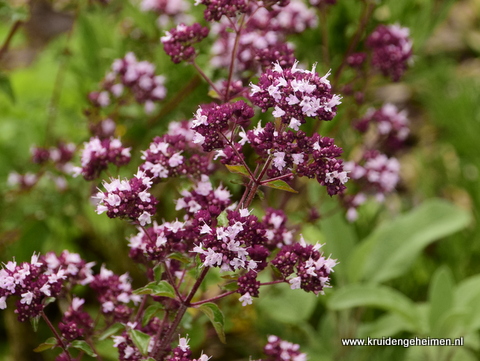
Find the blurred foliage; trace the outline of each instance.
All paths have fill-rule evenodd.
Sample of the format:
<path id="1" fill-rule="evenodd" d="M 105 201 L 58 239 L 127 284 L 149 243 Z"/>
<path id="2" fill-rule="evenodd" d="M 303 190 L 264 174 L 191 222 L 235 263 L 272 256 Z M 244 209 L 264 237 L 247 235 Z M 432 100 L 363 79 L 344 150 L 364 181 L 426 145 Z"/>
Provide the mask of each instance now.
<path id="1" fill-rule="evenodd" d="M 304 222 L 306 210 L 312 206 L 326 214 L 338 205 L 321 194 L 317 184 L 298 183 L 298 189 L 308 196 L 301 198 L 272 189 L 265 190 L 266 199 L 275 205 L 284 204 L 293 225 L 295 220 L 304 221 L 300 230 L 307 239 L 324 241 L 326 252 L 341 262 L 335 269 L 333 286 L 323 298 L 288 289 L 285 285 L 263 290 L 255 307 L 242 308 L 236 300 L 226 299 L 219 303 L 225 315 L 226 346 L 221 346 L 207 318 L 220 317 L 215 310 L 205 315 L 192 310 L 182 322 L 190 336 L 192 346 L 223 360 L 258 358 L 267 334 L 273 334 L 301 344 L 312 360 L 476 360 L 480 358 L 480 270 L 479 179 L 480 155 L 477 137 L 480 132 L 480 1 L 384 0 L 372 15 L 377 22 L 396 23 L 410 27 L 414 43 L 415 62 L 402 83 L 378 88 L 376 82 L 367 92 L 370 105 L 387 100 L 403 104 L 410 113 L 414 145 L 402 157 L 402 181 L 398 195 L 390 197 L 382 207 L 371 202 L 361 209 L 358 222 L 349 225 L 341 212 L 310 223 Z M 52 146 L 58 139 L 81 144 L 88 136 L 84 111 L 88 106 L 86 94 L 95 89 L 114 59 L 132 50 L 142 59 L 153 61 L 159 73 L 167 73 L 168 102 L 196 77 L 193 70 L 183 65 L 173 67 L 157 41 L 163 32 L 156 26 L 154 14 L 141 12 L 136 4 L 123 0 L 104 6 L 85 1 L 49 12 L 73 20 L 69 27 L 55 37 L 19 32 L 12 39 L 7 56 L 0 59 L 0 184 L 6 185 L 9 172 L 35 172 L 41 169 L 29 163 L 29 150 L 32 145 Z M 68 188 L 60 192 L 51 181 L 44 179 L 33 189 L 25 193 L 2 185 L 0 201 L 0 260 L 28 260 L 33 252 L 70 250 L 80 252 L 85 259 L 107 264 L 114 271 L 132 273 L 139 287 L 144 285 L 141 270 L 129 260 L 125 237 L 135 230 L 123 222 L 97 216 L 88 200 L 95 188 L 78 179 L 68 179 Z M 124 138 L 137 158 L 152 137 L 165 131 L 169 121 L 187 119 L 204 99 L 208 89 L 202 82 L 164 113 L 147 117 L 140 109 L 132 108 L 123 120 Z M 321 71 L 337 67 L 360 18 L 361 1 L 345 0 L 327 9 L 330 63 L 320 62 Z M 465 337 L 465 347 L 341 347 L 341 337 Z M 0 42 L 6 39 L 15 21 L 30 21 L 25 3 L 1 1 L 0 6 Z M 296 56 L 304 63 L 311 64 L 323 57 L 316 28 L 291 39 L 297 46 Z M 173 199 L 181 184 L 163 184 L 157 191 L 162 194 L 161 218 L 174 219 Z M 364 112 L 365 107 L 346 99 L 337 119 L 353 118 Z M 16 361 L 18 342 L 0 342 L 0 359 Z M 109 339 L 97 347 L 106 361 L 117 359 Z M 222 179 L 236 195 L 241 186 L 229 182 L 239 178 L 230 174 Z M 336 131 L 339 138 L 348 142 L 348 123 L 343 123 Z M 335 121 L 322 128 L 322 132 L 335 131 Z M 40 326 L 38 344 L 49 336 Z M 0 340 L 7 340 L 7 326 L 0 329 Z M 139 165 L 133 160 L 130 171 Z M 49 356 L 29 356 L 41 360 Z"/>

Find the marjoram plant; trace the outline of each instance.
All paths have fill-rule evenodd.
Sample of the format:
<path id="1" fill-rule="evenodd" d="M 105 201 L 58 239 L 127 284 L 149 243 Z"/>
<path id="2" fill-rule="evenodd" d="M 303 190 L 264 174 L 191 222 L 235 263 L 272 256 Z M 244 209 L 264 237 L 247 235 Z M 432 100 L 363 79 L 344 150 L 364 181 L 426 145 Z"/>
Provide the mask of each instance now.
<path id="1" fill-rule="evenodd" d="M 288 39 L 309 29 L 321 28 L 336 1 L 312 0 L 307 4 L 299 0 L 197 0 L 194 5 L 204 10 L 204 18 L 197 23 L 188 3 L 178 0 L 143 0 L 138 5 L 143 11 L 158 12 L 160 28 L 173 25 L 159 41 L 174 64 L 182 63 L 194 68 L 209 85 L 210 91 L 190 119 L 170 123 L 166 133 L 155 137 L 137 160 L 138 170 L 129 178 L 114 177 L 111 172 L 132 162 L 132 149 L 115 136 L 122 108 L 138 104 L 150 115 L 162 105 L 167 96 L 166 77 L 157 74 L 154 63 L 140 61 L 132 51 L 115 61 L 97 89 L 89 94 L 88 120 L 91 137 L 82 147 L 61 143 L 54 147 L 37 147 L 32 150 L 33 161 L 67 176 L 79 176 L 99 187 L 92 197 L 98 217 L 121 218 L 138 230 L 128 240 L 131 258 L 144 271 L 149 283 L 134 290 L 128 274 L 117 275 L 103 265 L 98 269 L 75 252 L 33 254 L 29 262 L 9 261 L 0 271 L 0 310 L 13 306 L 20 322 L 44 320 L 54 336 L 38 347 L 37 351 L 60 348 L 56 361 L 81 360 L 85 355 L 101 361 L 96 342 L 110 337 L 121 361 L 154 360 L 188 361 L 210 359 L 206 354 L 193 355 L 182 322 L 188 309 L 199 309 L 210 319 L 220 339 L 225 342 L 224 315 L 216 303 L 223 298 L 234 297 L 244 306 L 252 304 L 264 287 L 286 282 L 292 290 L 299 289 L 321 296 L 329 286 L 331 274 L 339 261 L 321 252 L 322 245 L 309 243 L 291 226 L 285 210 L 271 208 L 266 201 L 256 202 L 264 189 L 293 194 L 299 178 L 308 178 L 320 185 L 345 208 L 348 221 L 357 219 L 357 209 L 369 196 L 381 202 L 387 194 L 393 192 L 399 179 L 399 163 L 394 156 L 404 145 L 409 133 L 407 115 L 391 103 L 369 111 L 350 124 L 358 143 L 345 146 L 355 150 L 347 161 L 344 151 L 330 138 L 319 133 L 322 124 L 333 120 L 342 104 L 364 104 L 366 80 L 375 77 L 398 81 L 406 69 L 413 50 L 408 29 L 395 25 L 372 25 L 375 1 L 363 0 L 364 13 L 339 64 L 330 63 L 327 44 L 321 66 L 328 70 L 319 76 L 315 64 L 308 69 L 295 58 L 295 47 Z M 298 346 L 271 334 L 264 348 L 264 361 L 307 360 Z M 176 197 L 175 208 L 178 218 L 165 221 L 157 211 L 157 204 L 164 201 L 155 189 L 161 182 L 181 182 L 184 187 Z M 10 174 L 9 184 L 27 191 L 36 186 L 40 178 L 54 173 Z M 224 275 L 219 293 L 207 292 L 202 285 L 213 268 Z M 234 173 L 242 185 L 242 193 L 234 194 L 217 180 L 226 172 Z M 59 301 L 68 304 L 58 324 L 53 324 L 45 312 L 47 306 Z M 78 294 L 89 289 L 95 295 L 90 306 Z M 198 54 L 208 56 L 208 62 L 197 63 Z M 72 160 L 77 152 L 81 159 L 77 167 Z M 171 64 L 171 73 L 179 66 Z"/>

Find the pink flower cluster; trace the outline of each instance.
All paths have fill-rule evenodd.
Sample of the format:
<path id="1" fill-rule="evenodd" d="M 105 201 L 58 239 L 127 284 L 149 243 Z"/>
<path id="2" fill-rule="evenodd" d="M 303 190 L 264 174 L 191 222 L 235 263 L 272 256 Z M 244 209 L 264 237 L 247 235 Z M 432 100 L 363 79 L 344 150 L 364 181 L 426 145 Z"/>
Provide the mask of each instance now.
<path id="1" fill-rule="evenodd" d="M 331 120 L 336 114 L 337 107 L 341 102 L 341 97 L 335 94 L 331 94 L 331 86 L 328 80 L 329 73 L 320 78 L 315 71 L 315 66 L 309 71 L 298 68 L 298 61 L 290 68 L 283 69 L 278 63 L 274 65 L 273 69 L 267 69 L 261 76 L 257 85 L 251 83 L 251 99 L 253 103 L 258 106 L 264 111 L 270 108 L 274 109 L 272 113 L 275 118 L 280 118 L 284 124 L 297 131 L 300 125 L 305 123 L 307 118 L 315 118 L 321 120 Z"/>
<path id="2" fill-rule="evenodd" d="M 409 126 L 409 122 L 406 111 L 399 111 L 395 105 L 388 103 L 385 104 L 379 109 L 370 108 L 363 118 L 356 122 L 355 127 L 358 130 L 363 133 L 367 132 L 370 128 L 375 127 L 377 142 L 376 148 L 390 153 L 394 152 L 402 147 L 410 132 Z"/>
<path id="3" fill-rule="evenodd" d="M 267 123 L 264 129 L 260 125 L 253 130 L 247 132 L 247 140 L 257 153 L 265 159 L 271 157 L 273 165 L 267 173 L 271 178 L 291 174 L 295 174 L 301 177 L 316 178 L 321 185 L 326 186 L 329 194 L 331 195 L 342 193 L 346 187 L 344 185 L 348 180 L 347 172 L 343 169 L 343 164 L 341 159 L 337 159 L 342 153 L 342 149 L 335 145 L 332 139 L 315 134 L 311 137 L 306 136 L 305 132 L 281 131 L 276 131 L 273 123 Z"/>
<path id="4" fill-rule="evenodd" d="M 395 25 L 380 25 L 367 37 L 366 46 L 372 50 L 372 66 L 380 71 L 384 76 L 388 76 L 394 81 L 399 81 L 404 72 L 407 68 L 408 63 L 411 59 L 412 53 L 412 42 L 409 37 L 409 29 Z"/>
<path id="5" fill-rule="evenodd" d="M 264 348 L 264 352 L 267 356 L 267 358 L 261 361 L 307 361 L 307 355 L 300 352 L 300 345 L 285 341 L 274 335 L 268 336 L 268 342 Z"/>
<path id="6" fill-rule="evenodd" d="M 145 162 L 139 167 L 154 181 L 181 176 L 191 175 L 199 177 L 200 175 L 209 173 L 211 169 L 211 161 L 209 155 L 203 152 L 200 146 L 193 142 L 196 132 L 191 129 L 192 123 L 186 121 L 184 122 L 174 122 L 170 123 L 168 132 L 164 135 L 159 137 L 155 137 L 148 149 L 142 152 L 141 158 Z"/>
<path id="7" fill-rule="evenodd" d="M 58 296 L 66 284 L 72 286 L 76 284 L 80 284 L 84 285 L 90 283 L 93 278 L 91 269 L 94 263 L 85 263 L 78 254 L 65 251 L 58 257 L 53 253 L 49 253 L 41 257 L 35 254 L 31 258 L 30 262 L 25 262 L 18 264 L 14 261 L 8 262 L 0 271 L 0 309 L 7 308 L 6 299 L 14 295 L 18 298 L 15 311 L 18 315 L 18 320 L 22 322 L 40 315 L 46 305 L 47 298 Z"/>
<path id="8" fill-rule="evenodd" d="M 166 89 L 164 86 L 164 77 L 159 75 L 155 75 L 155 65 L 146 61 L 138 61 L 133 52 L 129 52 L 124 58 L 115 60 L 112 65 L 111 70 L 105 77 L 102 83 L 103 90 L 95 92 L 89 94 L 90 101 L 97 107 L 106 107 L 111 104 L 112 99 L 118 99 L 126 95 L 126 90 L 129 90 L 137 103 L 144 104 L 145 110 L 148 114 L 155 109 L 155 102 L 165 99 L 166 93 Z"/>
<path id="9" fill-rule="evenodd" d="M 135 176 L 129 180 L 111 179 L 110 183 L 104 181 L 103 185 L 106 191 L 99 191 L 95 197 L 98 201 L 96 209 L 98 214 L 105 212 L 109 218 L 126 218 L 130 219 L 135 223 L 144 226 L 151 223 L 151 219 L 156 211 L 155 207 L 158 202 L 158 200 L 148 192 L 152 184 L 151 178 L 147 177 L 144 172 L 139 170 Z"/>
<path id="10" fill-rule="evenodd" d="M 177 64 L 183 61 L 192 61 L 196 55 L 196 51 L 192 44 L 198 43 L 208 36 L 209 30 L 207 27 L 203 27 L 198 23 L 188 26 L 182 23 L 168 31 L 165 34 L 161 39 L 165 52 L 170 56 L 173 62 Z"/>
<path id="11" fill-rule="evenodd" d="M 86 180 L 92 180 L 98 178 L 101 172 L 107 169 L 109 164 L 113 164 L 118 167 L 127 164 L 130 160 L 130 152 L 131 148 L 125 148 L 119 139 L 114 138 L 100 139 L 97 137 L 93 137 L 89 141 L 84 143 L 84 148 L 81 155 L 81 167 L 73 167 L 73 175 L 77 176 L 81 174 Z"/>

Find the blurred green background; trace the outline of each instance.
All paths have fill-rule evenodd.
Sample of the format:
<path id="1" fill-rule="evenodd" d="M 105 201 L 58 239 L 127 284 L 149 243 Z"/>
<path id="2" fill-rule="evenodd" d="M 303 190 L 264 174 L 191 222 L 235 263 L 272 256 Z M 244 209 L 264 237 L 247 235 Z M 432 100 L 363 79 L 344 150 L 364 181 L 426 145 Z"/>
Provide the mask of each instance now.
<path id="1" fill-rule="evenodd" d="M 280 286 L 264 290 L 254 306 L 242 309 L 236 298 L 220 303 L 227 318 L 227 347 L 217 342 L 206 322 L 192 313 L 185 323 L 195 347 L 219 360 L 248 360 L 250 355 L 257 359 L 269 333 L 300 344 L 311 360 L 446 360 L 467 361 L 480 359 L 480 230 L 478 220 L 480 205 L 480 145 L 480 1 L 388 0 L 380 3 L 374 13 L 370 30 L 378 23 L 396 23 L 410 27 L 414 45 L 415 62 L 400 83 L 386 85 L 377 78 L 367 91 L 365 104 L 360 106 L 346 98 L 336 121 L 347 135 L 351 114 L 358 116 L 368 105 L 391 101 L 408 110 L 412 129 L 412 146 L 400 157 L 402 172 L 397 194 L 389 197 L 385 205 L 368 204 L 361 208 L 358 222 L 346 223 L 342 212 L 303 225 L 300 230 L 308 240 L 326 243 L 324 251 L 341 261 L 335 270 L 332 288 L 319 298 Z M 136 3 L 123 0 L 104 6 L 98 3 L 57 1 L 30 18 L 28 7 L 20 1 L 0 3 L 0 45 L 18 19 L 29 23 L 13 35 L 8 51 L 0 59 L 0 261 L 26 261 L 35 252 L 70 250 L 120 273 L 129 271 L 140 287 L 144 280 L 139 270 L 128 258 L 125 237 L 136 231 L 123 222 L 96 215 L 88 199 L 96 185 L 67 176 L 67 189 L 59 190 L 51 180 L 44 178 L 32 190 L 22 191 L 7 184 L 9 173 L 48 171 L 30 162 L 30 146 L 52 146 L 59 140 L 81 144 L 88 139 L 87 118 L 83 113 L 88 107 L 87 94 L 95 89 L 114 59 L 121 57 L 128 51 L 134 51 L 138 58 L 154 62 L 158 74 L 167 74 L 168 104 L 195 75 L 192 69 L 182 64 L 174 66 L 165 54 L 158 40 L 164 32 L 157 27 L 155 14 L 141 12 Z M 146 148 L 153 136 L 164 133 L 169 121 L 188 119 L 201 102 L 209 102 L 207 85 L 200 83 L 172 109 L 147 117 L 141 108 L 131 107 L 125 113 L 119 128 L 125 142 L 133 147 L 133 161 L 126 173 L 131 174 L 139 164 L 140 150 Z M 0 313 L 0 360 L 12 361 L 53 359 L 52 354 L 35 354 L 30 351 L 49 335 L 43 327 L 34 335 L 29 325 L 18 325 L 10 308 Z M 335 69 L 358 22 L 362 1 L 344 0 L 328 9 L 328 25 L 331 66 Z M 465 347 L 347 347 L 341 345 L 341 337 L 465 337 Z M 303 220 L 302 203 L 325 211 L 336 206 L 316 185 L 301 185 L 309 199 L 292 200 L 287 208 L 293 219 Z M 322 56 L 317 28 L 291 39 L 297 46 L 296 56 L 304 63 L 311 64 Z M 162 194 L 161 217 L 169 220 L 175 217 L 172 203 L 177 187 L 167 183 L 158 192 Z M 104 351 L 106 359 L 115 360 L 115 352 Z M 241 191 L 238 185 L 227 183 L 236 195 Z M 348 136 L 338 131 L 338 139 L 348 142 Z M 320 63 L 319 67 L 326 72 L 328 65 Z"/>

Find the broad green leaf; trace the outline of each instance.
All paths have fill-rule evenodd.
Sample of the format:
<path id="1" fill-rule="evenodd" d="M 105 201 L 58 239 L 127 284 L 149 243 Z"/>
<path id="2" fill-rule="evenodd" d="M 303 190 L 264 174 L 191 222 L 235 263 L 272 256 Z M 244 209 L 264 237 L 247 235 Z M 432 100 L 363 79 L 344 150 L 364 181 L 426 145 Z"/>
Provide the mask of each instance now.
<path id="1" fill-rule="evenodd" d="M 342 310 L 357 307 L 371 307 L 378 308 L 393 312 L 401 316 L 410 327 L 420 333 L 421 327 L 414 302 L 398 291 L 389 287 L 385 286 L 370 284 L 351 284 L 336 290 L 327 302 L 327 306 L 333 310 Z"/>
<path id="2" fill-rule="evenodd" d="M 456 338 L 464 335 L 470 327 L 472 320 L 468 310 L 449 310 L 451 311 L 442 315 L 441 319 L 437 320 L 435 324 L 435 328 L 431 330 L 429 336 L 433 337 L 446 338 Z"/>
<path id="3" fill-rule="evenodd" d="M 469 213 L 444 200 L 434 199 L 426 202 L 412 211 L 382 225 L 378 228 L 356 248 L 349 259 L 349 274 L 352 281 L 366 280 L 379 283 L 398 277 L 407 271 L 423 249 L 433 242 L 458 231 L 468 225 L 470 218 Z"/>
<path id="4" fill-rule="evenodd" d="M 212 303 L 206 303 L 199 306 L 198 308 L 208 317 L 212 324 L 221 342 L 225 344 L 226 342 L 225 334 L 224 329 L 224 316 L 222 312 L 216 304 Z"/>
<path id="5" fill-rule="evenodd" d="M 84 352 L 88 355 L 92 357 L 96 357 L 97 356 L 91 347 L 85 341 L 81 340 L 75 340 L 70 343 L 70 347 L 72 347 L 80 350 Z"/>
<path id="6" fill-rule="evenodd" d="M 468 312 L 470 320 L 469 330 L 474 331 L 480 329 L 480 275 L 476 275 L 462 281 L 457 287 L 455 291 L 454 302 L 454 308 L 457 310 L 462 310 Z"/>
<path id="7" fill-rule="evenodd" d="M 415 331 L 412 327 L 412 325 L 408 322 L 401 316 L 396 313 L 388 313 L 379 317 L 373 322 L 366 324 L 361 324 L 359 330 L 359 337 L 366 337 L 379 338 L 393 336 L 403 331 L 407 331 L 411 332 Z"/>
<path id="8" fill-rule="evenodd" d="M 46 350 L 54 348 L 56 345 L 57 347 L 57 339 L 54 337 L 50 337 L 43 343 L 36 347 L 33 351 L 36 352 L 42 352 Z"/>
<path id="9" fill-rule="evenodd" d="M 150 320 L 159 312 L 163 310 L 164 308 L 161 303 L 155 303 L 147 308 L 144 313 L 143 318 L 143 323 L 142 321 L 143 326 L 147 325 Z"/>
<path id="10" fill-rule="evenodd" d="M 232 173 L 240 174 L 245 176 L 249 178 L 250 176 L 250 175 L 247 169 L 242 165 L 225 165 L 228 170 Z"/>
<path id="11" fill-rule="evenodd" d="M 262 186 L 264 186 L 276 189 L 287 191 L 293 193 L 298 193 L 298 191 L 297 191 L 288 185 L 285 181 L 281 180 L 275 180 L 266 183 L 262 183 Z"/>
<path id="12" fill-rule="evenodd" d="M 145 286 L 141 288 L 134 291 L 134 294 L 141 295 L 147 295 L 160 296 L 172 298 L 175 298 L 176 296 L 174 288 L 166 281 L 162 281 L 158 282 L 152 282 Z"/>
<path id="13" fill-rule="evenodd" d="M 302 290 L 292 290 L 288 284 L 281 284 L 270 287 L 257 301 L 255 300 L 254 302 L 262 312 L 266 314 L 271 318 L 277 321 L 296 325 L 308 320 L 311 316 L 318 302 L 318 298 L 312 293 L 308 293 Z"/>
<path id="14" fill-rule="evenodd" d="M 11 85 L 10 79 L 4 74 L 0 73 L 0 92 L 2 92 L 6 94 L 13 104 L 16 100 L 15 94 Z"/>
<path id="15" fill-rule="evenodd" d="M 453 292 L 454 286 L 453 276 L 448 266 L 438 268 L 432 278 L 428 293 L 429 304 L 430 302 L 429 320 L 430 330 L 436 330 L 439 323 L 448 311 L 452 308 L 454 295 Z"/>
<path id="16" fill-rule="evenodd" d="M 136 346 L 142 355 L 146 356 L 148 352 L 148 345 L 149 347 L 151 337 L 148 335 L 138 330 L 132 329 L 128 329 L 128 333 L 133 342 Z"/>
<path id="17" fill-rule="evenodd" d="M 104 340 L 111 336 L 116 334 L 125 328 L 125 325 L 124 325 L 120 323 L 115 323 L 102 333 L 99 338 L 100 341 Z"/>

